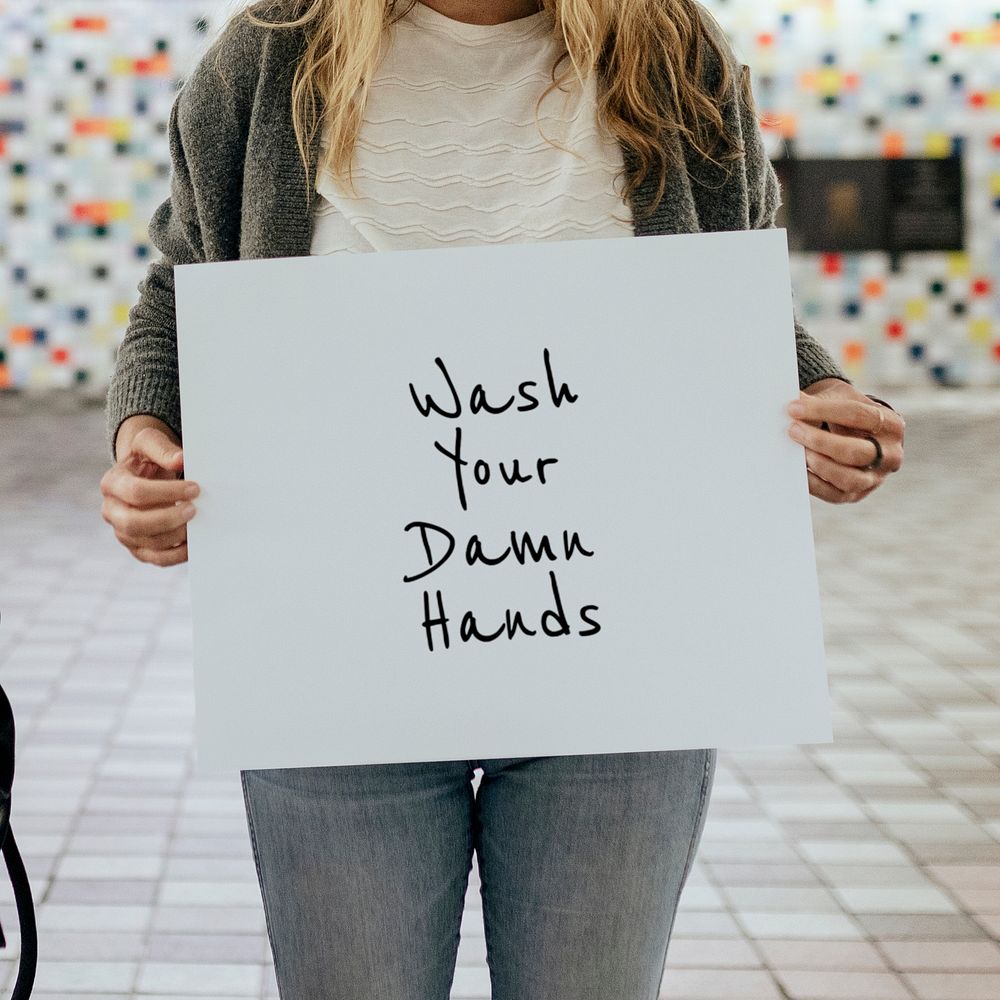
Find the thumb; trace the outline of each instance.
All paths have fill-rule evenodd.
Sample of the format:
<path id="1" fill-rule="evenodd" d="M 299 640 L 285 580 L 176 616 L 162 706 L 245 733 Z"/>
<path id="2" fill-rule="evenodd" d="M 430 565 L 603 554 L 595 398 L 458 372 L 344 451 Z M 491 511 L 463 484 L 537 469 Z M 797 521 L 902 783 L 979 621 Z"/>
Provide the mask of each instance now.
<path id="1" fill-rule="evenodd" d="M 154 428 L 145 428 L 137 434 L 132 443 L 132 452 L 135 457 L 149 461 L 166 470 L 179 473 L 183 467 L 183 450 L 161 430 Z"/>

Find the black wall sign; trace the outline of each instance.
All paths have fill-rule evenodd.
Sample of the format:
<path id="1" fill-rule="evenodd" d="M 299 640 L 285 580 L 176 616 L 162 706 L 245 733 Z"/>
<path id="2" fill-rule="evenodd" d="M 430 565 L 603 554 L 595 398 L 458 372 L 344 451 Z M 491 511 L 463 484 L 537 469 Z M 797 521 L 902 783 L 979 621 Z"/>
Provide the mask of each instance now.
<path id="1" fill-rule="evenodd" d="M 790 249 L 807 252 L 845 252 L 882 251 L 890 253 L 964 250 L 965 240 L 962 161 L 960 157 L 922 159 L 780 159 L 774 165 L 782 185 L 784 202 L 777 224 L 788 229 Z"/>

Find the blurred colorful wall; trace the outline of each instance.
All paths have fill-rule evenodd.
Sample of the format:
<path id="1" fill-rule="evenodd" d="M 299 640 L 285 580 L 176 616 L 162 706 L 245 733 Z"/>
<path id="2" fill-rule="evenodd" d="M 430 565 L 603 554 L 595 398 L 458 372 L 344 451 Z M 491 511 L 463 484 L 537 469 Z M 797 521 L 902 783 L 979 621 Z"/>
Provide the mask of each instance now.
<path id="1" fill-rule="evenodd" d="M 755 73 L 755 87 L 771 153 L 777 156 L 785 139 L 792 142 L 798 157 L 943 157 L 959 151 L 964 159 L 966 248 L 962 254 L 907 254 L 893 260 L 888 254 L 799 254 L 793 258 L 793 284 L 802 322 L 837 355 L 853 378 L 889 384 L 1000 385 L 1000 7 L 995 0 L 715 0 L 709 3 Z"/>
<path id="2" fill-rule="evenodd" d="M 961 254 L 795 254 L 792 280 L 800 319 L 866 385 L 1000 385 L 1000 11 L 995 0 L 708 0 L 742 57 L 752 67 L 769 150 L 774 156 L 792 144 L 798 157 L 938 157 L 961 151 L 965 168 L 967 247 Z M 166 193 L 169 164 L 165 125 L 175 88 L 238 0 L 0 0 L 0 389 L 74 388 L 85 395 L 102 396 L 139 280 L 154 250 L 147 241 L 146 222 Z"/>

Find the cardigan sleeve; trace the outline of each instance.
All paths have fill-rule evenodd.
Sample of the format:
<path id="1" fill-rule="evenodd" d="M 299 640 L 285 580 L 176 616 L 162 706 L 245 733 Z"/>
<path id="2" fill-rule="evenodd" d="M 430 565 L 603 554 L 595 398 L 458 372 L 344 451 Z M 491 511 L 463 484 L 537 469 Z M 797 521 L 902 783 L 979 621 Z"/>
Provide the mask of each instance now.
<path id="1" fill-rule="evenodd" d="M 765 150 L 759 122 L 749 87 L 749 67 L 737 61 L 735 70 L 741 75 L 736 84 L 738 96 L 740 127 L 744 147 L 751 229 L 775 228 L 776 215 L 781 203 L 780 184 L 775 170 Z M 796 314 L 794 324 L 800 390 L 825 378 L 837 378 L 849 383 L 850 381 L 827 350 L 801 325 Z"/>
<path id="2" fill-rule="evenodd" d="M 148 225 L 149 240 L 161 255 L 149 265 L 138 287 L 138 297 L 129 312 L 126 330 L 119 346 L 106 398 L 106 434 L 112 462 L 116 460 L 115 442 L 122 422 L 132 415 L 149 414 L 161 420 L 182 437 L 176 333 L 174 265 L 238 258 L 242 173 L 254 81 L 252 72 L 259 64 L 259 33 L 236 17 L 209 48 L 178 93 L 171 108 L 167 128 L 171 166 L 169 197 L 157 207 Z M 188 158 L 193 148 L 212 150 L 212 157 Z"/>

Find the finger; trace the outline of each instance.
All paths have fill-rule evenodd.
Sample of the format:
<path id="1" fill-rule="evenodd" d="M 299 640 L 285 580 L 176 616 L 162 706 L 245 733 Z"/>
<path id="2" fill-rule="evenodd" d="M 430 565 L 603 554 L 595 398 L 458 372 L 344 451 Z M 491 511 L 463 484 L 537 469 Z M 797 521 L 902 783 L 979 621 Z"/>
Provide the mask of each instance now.
<path id="1" fill-rule="evenodd" d="M 797 403 L 806 401 L 813 398 L 804 392 L 800 392 L 800 400 L 793 401 L 788 408 L 788 413 L 802 421 L 811 423 L 815 426 L 821 426 L 827 430 L 827 423 L 817 418 L 815 418 L 804 409 L 797 406 Z"/>
<path id="2" fill-rule="evenodd" d="M 838 504 L 847 502 L 845 494 L 811 472 L 807 473 L 810 494 L 824 501 Z"/>
<path id="3" fill-rule="evenodd" d="M 861 468 L 870 464 L 876 457 L 876 450 L 872 442 L 863 438 L 832 433 L 795 420 L 789 429 L 789 436 L 799 443 L 830 458 L 843 465 L 849 465 Z"/>
<path id="4" fill-rule="evenodd" d="M 848 495 L 862 494 L 874 489 L 883 478 L 875 471 L 865 471 L 852 466 L 844 466 L 815 451 L 806 448 L 806 458 L 807 468 L 830 485 Z"/>
<path id="5" fill-rule="evenodd" d="M 169 438 L 162 430 L 152 427 L 145 427 L 136 434 L 132 441 L 128 458 L 145 459 L 164 469 L 178 473 L 183 467 L 183 450 Z"/>
<path id="6" fill-rule="evenodd" d="M 187 541 L 187 526 L 183 525 L 179 528 L 159 535 L 142 537 L 131 536 L 116 530 L 115 535 L 118 541 L 128 549 L 147 548 L 154 550 L 167 550 Z"/>
<path id="7" fill-rule="evenodd" d="M 862 438 L 869 436 L 867 432 L 856 428 L 834 423 L 826 425 L 825 429 L 829 430 L 833 433 Z"/>
<path id="8" fill-rule="evenodd" d="M 880 468 L 888 472 L 897 472 L 901 469 L 903 462 L 903 449 L 900 443 L 896 443 L 884 448 L 883 461 Z"/>
<path id="9" fill-rule="evenodd" d="M 137 548 L 132 551 L 133 556 L 140 561 L 163 567 L 177 565 L 188 560 L 188 546 L 184 544 L 168 550 L 160 551 L 147 548 Z"/>
<path id="10" fill-rule="evenodd" d="M 841 397 L 811 396 L 805 393 L 801 398 L 789 405 L 789 412 L 800 419 L 810 421 L 834 423 L 858 429 L 869 434 L 877 433 L 879 437 L 901 438 L 905 424 L 899 415 L 886 407 Z"/>
<path id="11" fill-rule="evenodd" d="M 116 465 L 105 474 L 101 481 L 101 493 L 107 497 L 115 497 L 132 507 L 141 508 L 159 507 L 194 498 L 200 493 L 200 486 L 191 480 L 173 479 L 150 479 L 137 475 L 123 465 Z"/>
<path id="12" fill-rule="evenodd" d="M 105 520 L 125 536 L 142 539 L 151 537 L 172 531 L 185 524 L 194 516 L 196 509 L 192 503 L 188 502 L 143 510 L 131 507 L 115 497 L 106 497 L 102 505 L 102 515 Z"/>

